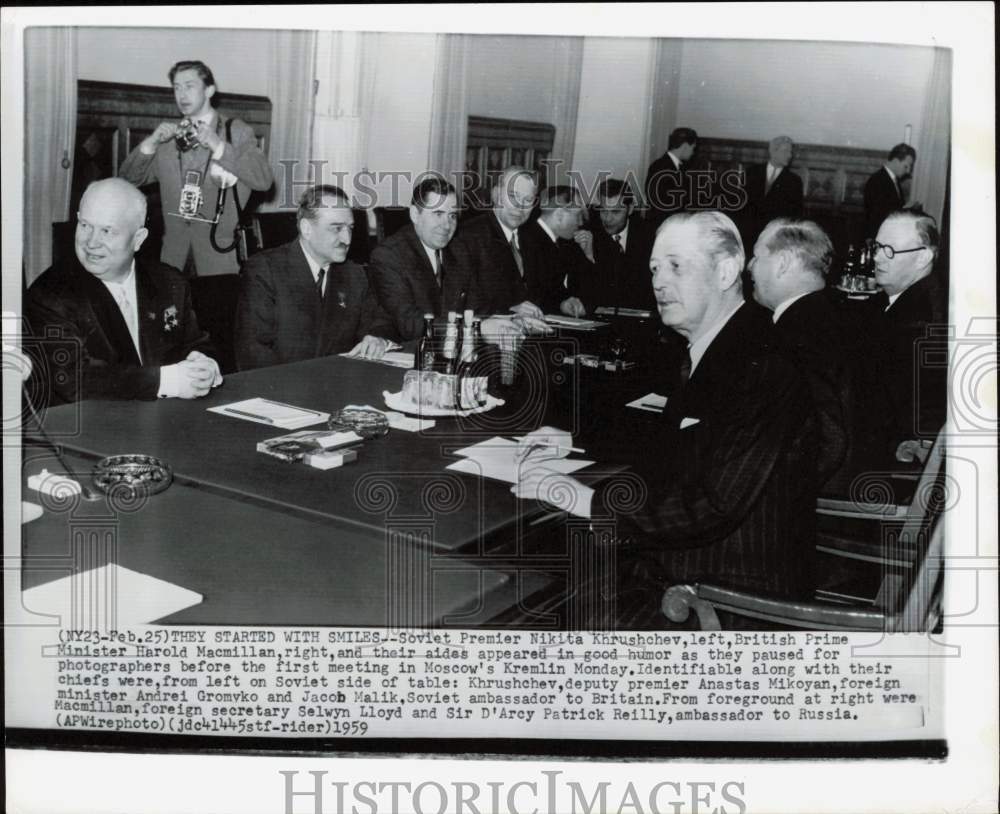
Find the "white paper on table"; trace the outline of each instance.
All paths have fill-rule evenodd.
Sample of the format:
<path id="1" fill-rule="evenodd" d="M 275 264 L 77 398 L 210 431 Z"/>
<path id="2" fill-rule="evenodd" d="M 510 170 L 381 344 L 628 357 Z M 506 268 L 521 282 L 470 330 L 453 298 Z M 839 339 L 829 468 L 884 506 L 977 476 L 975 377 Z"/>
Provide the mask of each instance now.
<path id="1" fill-rule="evenodd" d="M 667 397 L 654 393 L 650 393 L 626 404 L 625 406 L 656 413 L 662 413 L 667 401 Z"/>
<path id="2" fill-rule="evenodd" d="M 402 351 L 390 351 L 378 358 L 367 358 L 353 355 L 349 352 L 338 354 L 343 357 L 358 359 L 362 361 L 376 362 L 403 369 L 412 369 L 415 362 L 415 354 Z"/>
<path id="3" fill-rule="evenodd" d="M 529 459 L 525 461 L 517 460 L 516 455 L 518 444 L 516 440 L 495 437 L 459 450 L 453 453 L 463 457 L 446 468 L 448 469 L 497 480 L 512 484 L 518 483 L 521 472 L 540 466 L 565 474 L 571 473 L 593 464 L 592 460 L 572 460 L 565 458 Z"/>
<path id="4" fill-rule="evenodd" d="M 302 408 L 263 398 L 257 397 L 214 407 L 206 408 L 211 412 L 226 416 L 291 430 L 299 429 L 328 421 L 330 413 Z"/>
<path id="5" fill-rule="evenodd" d="M 595 315 L 610 316 L 620 316 L 647 319 L 651 316 L 651 312 L 647 310 L 619 307 L 616 314 L 615 308 L 608 306 L 600 306 L 594 309 Z"/>
<path id="6" fill-rule="evenodd" d="M 135 625 L 147 624 L 203 602 L 203 595 L 163 580 L 125 568 L 116 564 L 109 564 L 74 574 L 23 591 L 23 606 L 35 614 L 59 616 L 62 628 L 94 630 L 113 630 Z"/>
<path id="7" fill-rule="evenodd" d="M 562 315 L 546 314 L 543 320 L 548 324 L 560 327 L 589 330 L 605 326 L 609 323 L 600 321 L 566 316 Z"/>

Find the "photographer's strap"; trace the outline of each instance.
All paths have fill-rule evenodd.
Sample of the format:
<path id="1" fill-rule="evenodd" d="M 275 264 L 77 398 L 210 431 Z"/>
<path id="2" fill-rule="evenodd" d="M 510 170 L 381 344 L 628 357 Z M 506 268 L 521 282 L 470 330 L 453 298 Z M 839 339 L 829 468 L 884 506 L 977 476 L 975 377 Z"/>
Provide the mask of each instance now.
<path id="1" fill-rule="evenodd" d="M 237 211 L 237 224 L 242 225 L 243 221 L 244 211 L 239 199 L 238 190 L 238 178 L 237 183 L 232 185 L 233 196 Z M 232 118 L 227 118 L 225 123 L 226 139 L 228 143 L 232 144 Z"/>

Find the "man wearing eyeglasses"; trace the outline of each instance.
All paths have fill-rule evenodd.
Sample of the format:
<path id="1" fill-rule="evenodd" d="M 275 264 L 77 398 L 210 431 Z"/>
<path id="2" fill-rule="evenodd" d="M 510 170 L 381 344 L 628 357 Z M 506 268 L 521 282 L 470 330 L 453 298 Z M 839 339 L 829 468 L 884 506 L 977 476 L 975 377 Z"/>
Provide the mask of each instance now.
<path id="1" fill-rule="evenodd" d="M 363 268 L 347 259 L 355 219 L 346 194 L 339 187 L 323 185 L 309 189 L 302 197 L 297 214 L 299 237 L 289 243 L 251 256 L 241 273 L 239 302 L 237 308 L 235 345 L 238 368 L 242 370 L 282 364 L 345 352 L 364 358 L 380 358 L 394 343 L 395 333 L 390 318 L 380 307 Z"/>
<path id="2" fill-rule="evenodd" d="M 886 297 L 876 297 L 871 316 L 875 335 L 874 347 L 879 378 L 883 382 L 891 408 L 893 442 L 933 437 L 944 422 L 946 411 L 947 360 L 946 318 L 944 294 L 934 274 L 934 266 L 938 252 L 939 234 L 934 218 L 911 212 L 898 212 L 889 215 L 879 228 L 876 239 L 875 272 L 876 283 Z"/>

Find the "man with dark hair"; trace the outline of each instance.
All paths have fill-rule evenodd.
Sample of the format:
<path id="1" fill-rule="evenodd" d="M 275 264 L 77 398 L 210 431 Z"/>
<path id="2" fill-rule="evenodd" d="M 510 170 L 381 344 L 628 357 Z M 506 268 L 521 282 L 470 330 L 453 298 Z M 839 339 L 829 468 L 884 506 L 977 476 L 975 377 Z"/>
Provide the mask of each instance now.
<path id="1" fill-rule="evenodd" d="M 236 360 L 240 371 L 347 352 L 365 358 L 380 358 L 393 344 L 394 329 L 388 316 L 380 309 L 363 267 L 346 260 L 355 221 L 348 197 L 338 186 L 322 185 L 308 189 L 301 199 L 297 215 L 299 237 L 287 244 L 252 255 L 242 272 L 236 320 Z"/>
<path id="2" fill-rule="evenodd" d="M 554 186 L 545 189 L 540 198 L 540 214 L 538 219 L 523 228 L 525 279 L 529 299 L 547 313 L 561 313 L 575 317 L 583 316 L 586 308 L 576 294 L 582 276 L 592 273 L 593 260 L 592 233 L 582 228 L 584 217 L 584 203 L 578 191 L 568 186 Z"/>
<path id="3" fill-rule="evenodd" d="M 672 214 L 682 211 L 689 207 L 691 192 L 687 179 L 684 165 L 691 160 L 697 147 L 698 135 L 692 128 L 680 127 L 671 132 L 666 153 L 650 165 L 647 174 L 645 193 L 647 205 L 647 218 L 655 228 Z"/>
<path id="4" fill-rule="evenodd" d="M 34 335 L 52 340 L 39 343 L 47 363 L 36 367 L 35 374 L 47 378 L 42 384 L 50 405 L 86 399 L 153 399 L 157 397 L 196 398 L 223 382 L 207 336 L 199 327 L 187 283 L 177 270 L 153 261 L 143 261 L 134 257 L 146 237 L 146 198 L 128 182 L 114 178 L 90 183 L 80 201 L 75 238 L 75 258 L 45 271 L 31 286 L 26 296 L 26 313 Z"/>
<path id="5" fill-rule="evenodd" d="M 741 219 L 741 231 L 746 245 L 752 245 L 768 223 L 777 218 L 799 219 L 803 214 L 803 183 L 801 177 L 789 168 L 794 152 L 794 143 L 789 136 L 777 136 L 769 142 L 769 158 L 767 162 L 750 166 L 746 171 L 745 183 L 746 203 Z"/>
<path id="6" fill-rule="evenodd" d="M 649 262 L 655 232 L 648 222 L 634 214 L 634 196 L 626 181 L 618 179 L 607 179 L 598 186 L 595 209 L 602 227 L 595 231 L 594 246 L 595 264 L 591 273 L 582 276 L 578 294 L 589 314 L 598 306 L 617 308 L 624 307 L 652 311 L 655 306 Z"/>
<path id="7" fill-rule="evenodd" d="M 774 330 L 767 311 L 743 301 L 741 277 L 745 257 L 737 227 L 726 215 L 708 211 L 675 215 L 659 229 L 650 261 L 660 320 L 688 340 L 689 357 L 678 373 L 679 385 L 664 407 L 662 432 L 645 437 L 633 466 L 641 481 L 624 485 L 612 477 L 592 488 L 545 465 L 546 458 L 567 456 L 574 441 L 568 433 L 547 427 L 528 434 L 520 444 L 523 475 L 514 490 L 519 497 L 549 502 L 575 515 L 617 525 L 619 589 L 641 591 L 652 617 L 665 587 L 680 582 L 706 582 L 787 597 L 810 597 L 814 586 L 811 568 L 816 493 L 814 420 L 811 400 L 798 372 L 774 347 Z"/>
<path id="8" fill-rule="evenodd" d="M 882 295 L 874 299 L 870 316 L 873 333 L 872 348 L 878 379 L 883 383 L 890 408 L 890 448 L 900 457 L 900 445 L 907 441 L 933 438 L 945 421 L 947 402 L 947 343 L 946 298 L 933 272 L 938 252 L 939 234 L 935 220 L 927 215 L 903 211 L 890 214 L 882 223 L 876 237 L 875 278 Z"/>
<path id="9" fill-rule="evenodd" d="M 458 227 L 459 207 L 455 188 L 442 177 L 433 174 L 419 182 L 414 188 L 409 211 L 411 223 L 400 229 L 376 247 L 371 256 L 369 274 L 381 307 L 391 316 L 399 339 L 405 341 L 421 336 L 424 314 L 431 313 L 437 318 L 444 316 L 450 311 L 480 310 L 472 289 L 473 279 L 467 264 L 460 262 L 448 247 Z"/>
<path id="10" fill-rule="evenodd" d="M 885 219 L 890 213 L 905 208 L 905 198 L 900 184 L 911 176 L 916 158 L 916 150 L 903 142 L 894 146 L 890 152 L 886 163 L 867 180 L 864 190 L 865 237 L 874 237 Z"/>
<path id="11" fill-rule="evenodd" d="M 463 223 L 451 247 L 459 262 L 465 265 L 477 283 L 479 303 L 484 310 L 500 313 L 508 310 L 520 317 L 522 323 L 533 330 L 545 331 L 540 304 L 531 300 L 529 265 L 521 243 L 525 227 L 538 200 L 538 189 L 535 175 L 524 167 L 508 166 L 497 178 L 492 189 L 493 210 Z"/>
<path id="12" fill-rule="evenodd" d="M 851 311 L 838 303 L 826 285 L 834 253 L 832 243 L 823 229 L 814 222 L 777 219 L 767 225 L 756 242 L 749 266 L 756 301 L 772 311 L 780 347 L 795 363 L 808 383 L 819 422 L 819 450 L 817 469 L 826 493 L 847 495 L 852 480 L 871 460 L 879 435 L 877 426 L 883 405 L 874 398 L 873 388 L 864 378 L 863 362 L 866 354 L 860 326 L 856 324 Z"/>
<path id="13" fill-rule="evenodd" d="M 211 226 L 220 189 L 234 186 L 242 205 L 246 205 L 252 190 L 267 190 L 273 182 L 272 173 L 266 158 L 258 147 L 254 129 L 239 119 L 225 117 L 212 106 L 217 87 L 211 70 L 201 61 L 182 61 L 174 65 L 168 73 L 177 106 L 183 118 L 195 127 L 191 141 L 177 140 L 182 133 L 179 122 L 161 122 L 151 134 L 136 146 L 122 164 L 118 175 L 139 187 L 154 182 L 159 182 L 164 220 L 164 233 L 161 261 L 198 277 L 237 273 L 239 269 L 235 251 L 223 253 L 212 247 Z M 218 244 L 223 248 L 231 245 L 237 221 L 236 203 L 229 200 L 216 227 Z M 200 194 L 201 205 L 194 218 L 173 216 L 182 212 L 182 193 L 190 197 L 195 190 Z"/>

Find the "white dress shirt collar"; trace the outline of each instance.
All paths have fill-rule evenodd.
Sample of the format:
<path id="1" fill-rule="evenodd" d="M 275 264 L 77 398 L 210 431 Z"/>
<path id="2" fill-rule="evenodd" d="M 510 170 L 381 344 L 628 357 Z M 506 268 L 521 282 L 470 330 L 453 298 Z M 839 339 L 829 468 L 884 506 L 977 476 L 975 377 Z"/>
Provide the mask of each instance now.
<path id="1" fill-rule="evenodd" d="M 438 250 L 429 247 L 417 238 L 419 242 L 430 262 L 432 270 L 436 276 L 438 272 L 437 263 L 437 254 Z"/>
<path id="2" fill-rule="evenodd" d="M 556 243 L 558 239 L 551 229 L 543 219 L 539 218 L 537 222 L 542 229 L 549 237 L 553 243 Z"/>
<path id="3" fill-rule="evenodd" d="M 134 258 L 127 276 L 119 282 L 101 281 L 111 294 L 125 321 L 137 353 L 141 360 L 141 353 L 139 345 L 139 329 L 135 266 Z M 123 310 L 122 299 L 126 301 L 129 307 L 127 310 Z"/>
<path id="4" fill-rule="evenodd" d="M 901 291 L 892 295 L 888 295 L 888 304 L 885 309 L 885 311 L 888 311 L 900 296 L 903 292 Z"/>
<path id="5" fill-rule="evenodd" d="M 506 226 L 494 212 L 494 217 L 502 230 L 508 244 L 511 242 L 512 237 L 516 232 L 516 230 L 513 230 Z M 520 247 L 520 241 L 518 238 L 518 247 Z"/>
<path id="6" fill-rule="evenodd" d="M 627 220 L 625 226 L 620 232 L 619 232 L 611 236 L 612 241 L 620 243 L 623 253 L 627 248 L 628 232 L 629 226 Z"/>
<path id="7" fill-rule="evenodd" d="M 323 290 L 324 295 L 329 282 L 329 278 L 332 270 L 332 264 L 324 265 L 313 256 L 304 241 L 300 240 L 300 244 L 310 269 L 314 282 L 318 282 L 320 270 L 325 267 L 328 272 L 324 275 Z"/>
<path id="8" fill-rule="evenodd" d="M 691 361 L 691 374 L 693 374 L 697 366 L 712 342 L 721 331 L 736 312 L 743 306 L 744 302 L 742 300 L 735 307 L 721 318 L 705 333 L 693 343 L 689 344 L 689 354 Z"/>
<path id="9" fill-rule="evenodd" d="M 682 163 L 680 159 L 672 152 L 668 150 L 667 153 L 674 165 L 675 169 L 679 170 Z"/>
<path id="10" fill-rule="evenodd" d="M 806 291 L 785 300 L 775 308 L 772 317 L 773 324 L 776 324 L 785 311 L 795 302 L 813 292 Z"/>

